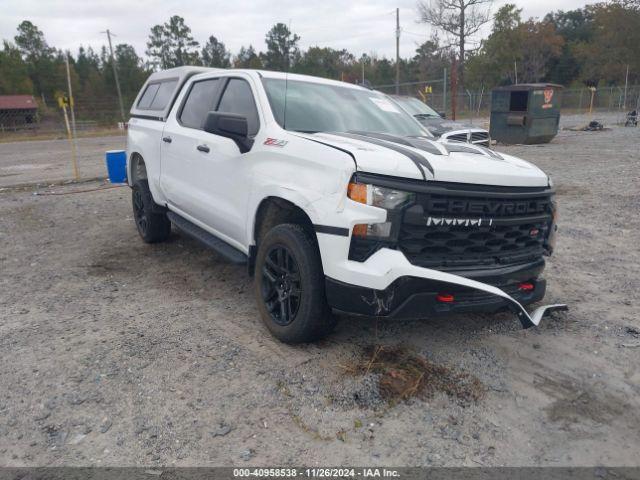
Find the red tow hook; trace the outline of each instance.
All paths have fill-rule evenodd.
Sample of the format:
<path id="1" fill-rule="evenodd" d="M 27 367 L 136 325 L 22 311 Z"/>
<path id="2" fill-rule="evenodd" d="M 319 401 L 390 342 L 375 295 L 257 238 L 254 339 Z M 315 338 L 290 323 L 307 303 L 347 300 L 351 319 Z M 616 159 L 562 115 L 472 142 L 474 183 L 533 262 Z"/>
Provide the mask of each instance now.
<path id="1" fill-rule="evenodd" d="M 527 282 L 523 282 L 518 285 L 518 290 L 525 292 L 533 291 L 535 287 L 533 283 Z"/>
<path id="2" fill-rule="evenodd" d="M 436 299 L 438 302 L 447 303 L 453 303 L 454 301 L 454 296 L 450 294 L 442 293 L 440 293 L 436 295 Z"/>

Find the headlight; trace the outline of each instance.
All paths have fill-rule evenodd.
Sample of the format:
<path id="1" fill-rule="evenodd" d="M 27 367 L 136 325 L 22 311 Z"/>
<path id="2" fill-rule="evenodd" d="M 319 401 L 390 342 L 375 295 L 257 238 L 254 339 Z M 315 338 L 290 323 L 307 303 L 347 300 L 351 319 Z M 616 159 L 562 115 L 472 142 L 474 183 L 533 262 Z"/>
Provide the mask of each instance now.
<path id="1" fill-rule="evenodd" d="M 393 212 L 397 212 L 401 207 L 415 198 L 415 194 L 403 191 L 370 184 L 355 183 L 351 182 L 348 188 L 348 197 L 354 201 L 368 205 L 383 208 L 387 211 L 387 221 L 383 223 L 371 224 L 359 224 L 354 226 L 353 235 L 360 237 L 369 237 L 388 238 L 392 235 Z"/>
<path id="2" fill-rule="evenodd" d="M 348 189 L 348 197 L 357 202 L 382 208 L 392 210 L 408 201 L 414 197 L 413 193 L 406 192 L 394 189 L 368 184 L 354 183 L 350 183 Z"/>

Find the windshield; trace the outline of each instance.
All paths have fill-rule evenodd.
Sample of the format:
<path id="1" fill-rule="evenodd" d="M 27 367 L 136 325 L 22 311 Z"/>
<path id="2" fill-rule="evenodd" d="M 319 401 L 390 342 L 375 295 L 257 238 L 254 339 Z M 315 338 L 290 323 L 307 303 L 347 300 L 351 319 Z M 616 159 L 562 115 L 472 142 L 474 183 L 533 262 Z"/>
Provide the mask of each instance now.
<path id="1" fill-rule="evenodd" d="M 410 115 L 408 115 L 384 95 L 373 91 L 297 80 L 287 80 L 286 111 L 285 117 L 285 79 L 262 78 L 271 108 L 278 124 L 287 130 L 315 133 L 320 132 L 344 132 L 355 131 L 383 133 L 405 136 L 430 136 Z"/>
<path id="2" fill-rule="evenodd" d="M 416 98 L 410 97 L 400 97 L 394 96 L 393 99 L 397 102 L 408 112 L 412 115 L 434 117 L 440 118 L 440 116 L 437 112 L 427 105 Z"/>

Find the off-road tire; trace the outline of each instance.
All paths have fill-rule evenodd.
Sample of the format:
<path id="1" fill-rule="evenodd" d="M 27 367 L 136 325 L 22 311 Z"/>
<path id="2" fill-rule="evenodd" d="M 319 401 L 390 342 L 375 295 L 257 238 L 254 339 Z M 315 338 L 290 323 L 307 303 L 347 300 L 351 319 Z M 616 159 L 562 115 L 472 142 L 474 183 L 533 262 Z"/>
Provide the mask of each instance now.
<path id="1" fill-rule="evenodd" d="M 164 241 L 169 237 L 171 230 L 171 223 L 166 214 L 161 207 L 155 204 L 146 179 L 140 179 L 134 185 L 132 191 L 132 204 L 135 224 L 138 231 L 144 242 L 149 243 L 156 243 Z"/>
<path id="2" fill-rule="evenodd" d="M 319 252 L 316 242 L 299 224 L 282 224 L 276 226 L 268 232 L 260 242 L 256 258 L 255 277 L 255 295 L 262 320 L 271 333 L 282 342 L 292 344 L 316 341 L 329 334 L 335 326 L 336 320 L 327 304 L 325 292 L 325 280 Z M 289 259 L 292 273 L 285 275 L 286 268 L 274 270 L 274 258 L 278 259 L 279 252 L 287 252 L 293 260 Z M 285 321 L 282 309 L 287 310 L 287 306 L 282 307 L 283 298 L 289 301 L 288 306 L 291 314 Z M 273 280 L 274 272 L 280 272 L 277 288 L 284 284 L 285 288 L 275 289 Z M 299 289 L 299 297 L 295 301 L 294 290 Z M 268 298 L 277 298 L 271 302 Z M 274 309 L 274 301 L 278 305 Z M 286 285 L 290 287 L 288 291 Z"/>

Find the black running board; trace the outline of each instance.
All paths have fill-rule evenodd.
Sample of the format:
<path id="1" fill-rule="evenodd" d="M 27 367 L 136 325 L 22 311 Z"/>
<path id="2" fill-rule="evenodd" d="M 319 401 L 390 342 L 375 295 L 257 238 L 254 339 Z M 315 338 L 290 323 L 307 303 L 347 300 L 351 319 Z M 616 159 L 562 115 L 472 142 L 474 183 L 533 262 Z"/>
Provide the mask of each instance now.
<path id="1" fill-rule="evenodd" d="M 170 221 L 179 229 L 188 235 L 192 237 L 218 253 L 234 264 L 239 265 L 243 265 L 247 264 L 248 259 L 247 255 L 227 243 L 223 240 L 210 233 L 186 219 L 173 212 L 169 211 L 167 215 Z"/>

